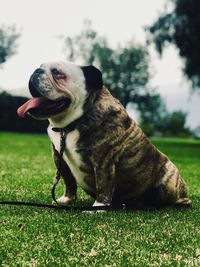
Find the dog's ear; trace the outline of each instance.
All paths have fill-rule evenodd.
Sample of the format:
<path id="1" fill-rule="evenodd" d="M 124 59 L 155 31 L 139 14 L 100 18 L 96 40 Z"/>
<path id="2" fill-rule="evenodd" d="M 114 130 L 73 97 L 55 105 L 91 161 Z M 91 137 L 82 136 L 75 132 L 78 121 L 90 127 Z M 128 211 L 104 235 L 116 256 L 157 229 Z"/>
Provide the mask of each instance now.
<path id="1" fill-rule="evenodd" d="M 103 85 L 102 74 L 100 70 L 95 67 L 91 65 L 89 66 L 81 66 L 81 68 L 85 77 L 86 85 L 86 89 L 90 91 L 91 90 L 96 90 L 101 89 Z"/>

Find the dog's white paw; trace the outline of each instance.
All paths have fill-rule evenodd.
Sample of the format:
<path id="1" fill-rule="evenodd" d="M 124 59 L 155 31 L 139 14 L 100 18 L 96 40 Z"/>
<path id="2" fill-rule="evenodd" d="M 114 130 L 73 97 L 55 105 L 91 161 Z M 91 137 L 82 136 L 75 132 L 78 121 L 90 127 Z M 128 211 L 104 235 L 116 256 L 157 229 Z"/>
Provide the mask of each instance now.
<path id="1" fill-rule="evenodd" d="M 90 214 L 99 213 L 106 212 L 106 208 L 110 206 L 110 203 L 105 203 L 107 204 L 103 203 L 100 202 L 96 201 L 95 201 L 92 207 L 96 207 L 98 209 L 95 209 L 90 211 L 86 211 L 83 213 L 92 213 Z M 100 208 L 99 210 L 98 208 L 99 206 Z M 103 209 L 105 206 L 105 210 Z"/>
<path id="2" fill-rule="evenodd" d="M 110 203 L 103 203 L 96 201 L 95 201 L 93 205 L 93 207 L 106 207 L 110 206 Z"/>
<path id="3" fill-rule="evenodd" d="M 75 203 L 76 197 L 73 197 L 63 196 L 59 198 L 58 197 L 57 202 L 58 204 L 66 206 L 73 203 L 74 201 Z"/>

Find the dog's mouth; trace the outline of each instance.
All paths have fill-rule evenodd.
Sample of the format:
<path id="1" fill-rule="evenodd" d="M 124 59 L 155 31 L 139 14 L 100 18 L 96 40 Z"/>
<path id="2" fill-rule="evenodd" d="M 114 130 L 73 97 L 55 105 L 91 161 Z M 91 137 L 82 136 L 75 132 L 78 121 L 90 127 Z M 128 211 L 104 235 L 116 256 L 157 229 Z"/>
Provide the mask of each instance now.
<path id="1" fill-rule="evenodd" d="M 70 106 L 71 102 L 70 98 L 67 97 L 63 97 L 55 100 L 50 100 L 44 96 L 40 94 L 41 93 L 37 90 L 32 81 L 32 75 L 29 82 L 29 89 L 31 94 L 33 98 L 24 103 L 23 105 L 18 108 L 17 112 L 20 117 L 24 118 L 26 114 L 33 116 L 35 118 L 41 119 L 44 118 L 49 118 L 52 116 L 62 112 Z"/>
<path id="2" fill-rule="evenodd" d="M 42 97 L 35 97 L 32 99 L 23 104 L 22 106 L 18 108 L 17 112 L 20 117 L 24 118 L 26 114 L 29 114 L 34 117 L 49 117 L 56 114 L 60 113 L 66 109 L 67 108 L 68 108 L 71 102 L 69 98 L 65 98 L 58 100 L 50 100 L 46 98 L 41 96 Z"/>

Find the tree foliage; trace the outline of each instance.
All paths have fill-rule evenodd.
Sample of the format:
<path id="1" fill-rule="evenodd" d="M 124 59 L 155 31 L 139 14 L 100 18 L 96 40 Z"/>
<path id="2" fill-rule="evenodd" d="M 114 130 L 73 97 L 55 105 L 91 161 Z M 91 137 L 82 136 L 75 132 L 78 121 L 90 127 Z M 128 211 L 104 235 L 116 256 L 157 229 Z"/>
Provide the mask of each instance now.
<path id="1" fill-rule="evenodd" d="M 184 59 L 184 72 L 187 78 L 192 81 L 192 84 L 194 88 L 200 87 L 200 48 L 200 0 L 166 0 L 166 3 L 172 3 L 174 7 L 172 11 L 168 12 L 166 7 L 163 12 L 153 24 L 153 25 L 149 27 L 150 37 L 154 42 L 156 46 L 158 52 L 161 54 L 166 45 L 170 43 L 175 45 L 178 48 L 180 56 Z"/>
<path id="2" fill-rule="evenodd" d="M 2 64 L 7 61 L 8 58 L 16 53 L 16 50 L 17 46 L 16 42 L 20 35 L 21 34 L 17 33 L 15 26 L 11 26 L 7 27 L 2 26 L 0 29 L 0 64 Z"/>
<path id="3" fill-rule="evenodd" d="M 171 113 L 168 113 L 164 116 L 162 121 L 160 121 L 160 123 L 159 127 L 162 133 L 166 136 L 173 136 L 186 137 L 191 135 L 191 131 L 190 130 L 186 125 L 186 123 L 187 113 L 186 113 L 182 111 L 175 111 Z"/>
<path id="4" fill-rule="evenodd" d="M 140 113 L 140 125 L 147 135 L 152 135 L 156 132 L 161 132 L 173 135 L 170 131 L 166 132 L 165 126 L 165 119 L 171 115 L 171 114 L 167 112 L 164 101 L 158 93 L 147 85 L 150 78 L 149 62 L 150 60 L 147 48 L 141 45 L 137 45 L 131 41 L 128 45 L 123 47 L 119 45 L 117 49 L 114 49 L 110 47 L 106 38 L 99 36 L 97 32 L 92 29 L 90 21 L 86 21 L 80 34 L 72 38 L 69 37 L 65 38 L 65 50 L 68 60 L 79 62 L 88 65 L 92 64 L 102 69 L 104 82 L 114 96 L 118 98 L 122 102 L 125 107 L 129 104 L 133 105 Z"/>
<path id="5" fill-rule="evenodd" d="M 125 107 L 130 102 L 137 103 L 138 96 L 146 94 L 147 88 L 146 86 L 150 78 L 149 65 L 149 55 L 146 47 L 130 43 L 125 47 L 118 46 L 115 50 L 110 47 L 106 38 L 99 36 L 91 27 L 91 23 L 87 20 L 81 33 L 73 38 L 65 38 L 65 48 L 68 59 L 73 61 L 80 62 L 83 64 L 90 65 L 92 64 L 98 66 L 103 72 L 103 77 L 105 85 L 106 85 L 115 97 L 119 98 Z M 150 98 L 150 91 L 148 95 Z"/>
<path id="6" fill-rule="evenodd" d="M 140 125 L 141 127 L 148 136 L 152 136 L 155 132 L 161 132 L 160 129 L 160 123 L 162 123 L 163 119 L 166 115 L 167 114 L 167 110 L 164 102 L 160 95 L 155 92 L 156 93 L 151 94 L 150 96 L 147 92 L 147 94 L 142 96 L 138 96 L 138 101 L 137 99 L 138 105 L 138 109 L 140 112 Z"/>

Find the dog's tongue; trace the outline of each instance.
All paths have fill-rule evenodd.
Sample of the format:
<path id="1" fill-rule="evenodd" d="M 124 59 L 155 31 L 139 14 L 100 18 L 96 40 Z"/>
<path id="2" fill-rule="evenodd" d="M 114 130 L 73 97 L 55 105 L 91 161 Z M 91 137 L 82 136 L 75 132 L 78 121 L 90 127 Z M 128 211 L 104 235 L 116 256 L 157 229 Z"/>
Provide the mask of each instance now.
<path id="1" fill-rule="evenodd" d="M 17 113 L 18 115 L 19 116 L 23 118 L 30 109 L 38 108 L 41 104 L 48 100 L 43 97 L 36 97 L 32 99 L 23 104 L 22 106 L 17 109 Z"/>

